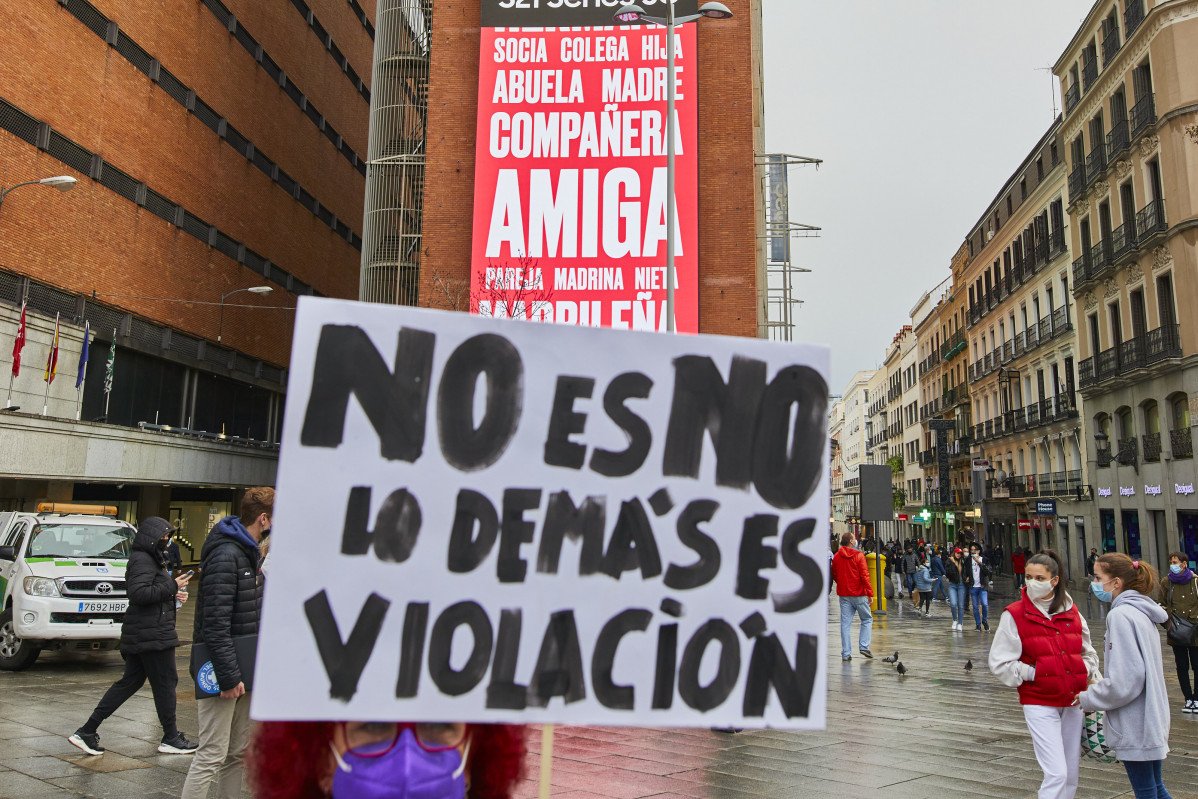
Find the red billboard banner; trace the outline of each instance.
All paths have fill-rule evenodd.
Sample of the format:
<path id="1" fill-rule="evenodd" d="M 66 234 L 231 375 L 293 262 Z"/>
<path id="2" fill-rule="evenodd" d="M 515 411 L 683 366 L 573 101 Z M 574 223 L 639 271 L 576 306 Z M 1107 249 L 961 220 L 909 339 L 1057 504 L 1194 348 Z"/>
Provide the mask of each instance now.
<path id="1" fill-rule="evenodd" d="M 560 323 L 630 329 L 666 330 L 666 33 L 654 25 L 579 25 L 580 21 L 610 20 L 614 9 L 595 3 L 584 12 L 547 0 L 518 17 L 523 6 L 504 0 L 484 0 L 479 86 L 471 274 L 471 312 L 486 315 L 529 318 Z M 676 28 L 676 187 L 675 194 L 676 330 L 698 332 L 698 251 L 697 96 L 694 24 Z"/>

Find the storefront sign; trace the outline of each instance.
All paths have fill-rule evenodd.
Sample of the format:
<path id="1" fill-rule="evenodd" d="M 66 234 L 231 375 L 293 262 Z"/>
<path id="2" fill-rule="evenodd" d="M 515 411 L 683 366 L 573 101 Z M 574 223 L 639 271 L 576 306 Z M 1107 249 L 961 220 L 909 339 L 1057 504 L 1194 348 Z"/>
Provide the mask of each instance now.
<path id="1" fill-rule="evenodd" d="M 897 521 L 908 522 L 909 518 L 908 514 L 903 513 L 897 515 Z"/>
<path id="2" fill-rule="evenodd" d="M 1194 486 L 1192 482 L 1191 484 L 1175 484 L 1175 493 L 1181 495 L 1189 495 L 1194 493 Z"/>
<path id="3" fill-rule="evenodd" d="M 988 470 L 990 466 L 989 460 L 985 459 L 974 459 L 972 462 L 972 470 L 976 472 L 984 472 Z"/>
<path id="4" fill-rule="evenodd" d="M 1039 515 L 1048 516 L 1055 516 L 1057 512 L 1056 504 L 1056 500 L 1036 500 L 1035 505 L 1035 513 Z"/>
<path id="5" fill-rule="evenodd" d="M 693 333 L 698 331 L 698 80 L 697 25 L 683 25 L 676 30 L 676 199 L 667 198 L 666 140 L 667 44 L 664 29 L 653 25 L 615 25 L 612 18 L 619 3 L 502 3 L 482 2 L 471 277 L 471 310 L 481 315 L 528 317 L 566 324 L 642 330 L 666 330 L 666 203 L 675 202 L 676 330 Z M 696 0 L 683 0 L 676 5 L 679 15 L 696 12 Z M 654 2 L 644 3 L 650 14 L 665 12 Z"/>
<path id="6" fill-rule="evenodd" d="M 1097 490 L 1098 497 L 1108 497 L 1112 496 L 1112 488 L 1103 488 L 1099 487 Z"/>
<path id="7" fill-rule="evenodd" d="M 1018 528 L 1022 530 L 1028 529 L 1032 529 L 1032 524 L 1031 520 L 1024 519 L 1020 519 L 1018 522 Z"/>
<path id="8" fill-rule="evenodd" d="M 252 714 L 260 720 L 403 720 L 646 726 L 823 728 L 826 702 L 827 604 L 827 348 L 729 337 L 677 336 L 522 323 L 412 308 L 303 297 L 296 320 L 275 518 L 290 535 L 274 542 L 271 590 L 265 595 Z"/>
<path id="9" fill-rule="evenodd" d="M 1133 487 L 1126 487 L 1120 486 L 1119 491 L 1121 496 L 1134 496 L 1135 492 Z"/>
<path id="10" fill-rule="evenodd" d="M 1152 496 L 1158 496 L 1162 493 L 1161 489 L 1161 485 L 1151 485 L 1145 484 L 1144 489 L 1145 495 Z"/>
<path id="11" fill-rule="evenodd" d="M 1080 527 L 1084 526 L 1085 522 L 1085 516 L 1074 516 L 1074 525 Z"/>

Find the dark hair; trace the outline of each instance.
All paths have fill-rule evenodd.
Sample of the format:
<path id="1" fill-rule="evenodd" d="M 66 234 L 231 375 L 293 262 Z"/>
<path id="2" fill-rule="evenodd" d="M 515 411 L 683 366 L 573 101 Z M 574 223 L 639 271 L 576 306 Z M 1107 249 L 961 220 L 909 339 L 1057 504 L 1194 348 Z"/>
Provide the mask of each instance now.
<path id="1" fill-rule="evenodd" d="M 1064 608 L 1068 596 L 1065 588 L 1064 571 L 1062 562 L 1056 551 L 1049 549 L 1042 549 L 1037 553 L 1029 558 L 1026 565 L 1037 565 L 1046 569 L 1052 577 L 1058 577 L 1058 582 L 1054 588 L 1053 597 L 1049 610 L 1050 615 L 1058 612 Z"/>
<path id="2" fill-rule="evenodd" d="M 850 531 L 842 534 L 840 538 L 840 546 L 850 546 L 855 534 Z"/>
<path id="3" fill-rule="evenodd" d="M 1121 579 L 1123 586 L 1123 590 L 1133 590 L 1150 597 L 1156 589 L 1159 581 L 1156 569 L 1145 561 L 1139 560 L 1135 561 L 1127 555 L 1122 553 L 1112 552 L 1100 556 L 1095 563 L 1103 567 L 1103 571 L 1113 578 Z"/>
<path id="4" fill-rule="evenodd" d="M 1169 559 L 1171 560 L 1175 558 L 1181 562 L 1184 565 L 1188 567 L 1189 559 L 1188 554 L 1178 551 L 1174 551 L 1169 554 Z"/>

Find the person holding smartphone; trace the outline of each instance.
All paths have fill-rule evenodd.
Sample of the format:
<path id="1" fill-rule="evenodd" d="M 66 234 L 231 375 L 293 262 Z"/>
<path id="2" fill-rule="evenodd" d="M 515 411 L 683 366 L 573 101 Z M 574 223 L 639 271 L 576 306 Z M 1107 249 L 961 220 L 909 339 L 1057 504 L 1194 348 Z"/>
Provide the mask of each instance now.
<path id="1" fill-rule="evenodd" d="M 120 650 L 125 662 L 125 671 L 122 677 L 108 689 L 85 724 L 67 738 L 70 743 L 90 755 L 100 755 L 106 750 L 99 744 L 98 727 L 149 680 L 163 734 L 157 751 L 166 754 L 191 754 L 198 746 L 180 733 L 176 725 L 176 689 L 178 681 L 174 652 L 179 644 L 175 628 L 177 604 L 187 600 L 186 588 L 190 575 L 170 578 L 165 548 L 173 528 L 164 518 L 148 517 L 139 525 L 126 568 L 126 594 L 130 602 L 121 627 Z"/>

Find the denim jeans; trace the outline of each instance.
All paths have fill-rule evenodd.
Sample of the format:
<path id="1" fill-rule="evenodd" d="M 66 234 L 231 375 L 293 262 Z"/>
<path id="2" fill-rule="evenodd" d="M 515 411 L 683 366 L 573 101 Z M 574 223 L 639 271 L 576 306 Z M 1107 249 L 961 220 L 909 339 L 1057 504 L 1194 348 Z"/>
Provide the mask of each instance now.
<path id="1" fill-rule="evenodd" d="M 907 593 L 910 595 L 916 590 L 915 585 L 915 573 L 910 573 L 905 575 L 905 580 L 907 589 Z"/>
<path id="2" fill-rule="evenodd" d="M 842 650 L 842 657 L 851 656 L 851 626 L 854 615 L 859 615 L 861 620 L 860 624 L 859 649 L 869 649 L 873 619 L 870 607 L 869 597 L 865 596 L 858 597 L 839 597 Z"/>
<path id="3" fill-rule="evenodd" d="M 942 575 L 940 576 L 934 577 L 934 597 L 939 598 L 947 597 L 947 593 L 946 589 L 947 579 Z"/>
<path id="4" fill-rule="evenodd" d="M 1018 588 L 1022 587 L 1024 584 L 1024 575 L 1025 574 L 1021 573 L 1014 574 L 1015 587 Z"/>
<path id="5" fill-rule="evenodd" d="M 1163 783 L 1162 768 L 1163 760 L 1153 761 L 1124 761 L 1123 763 L 1136 799 L 1172 799 Z"/>
<path id="6" fill-rule="evenodd" d="M 964 606 L 966 590 L 966 586 L 962 584 L 955 584 L 949 583 L 948 588 L 949 601 L 951 606 L 952 616 L 954 622 L 963 622 L 965 617 L 964 610 Z"/>
<path id="7" fill-rule="evenodd" d="M 973 606 L 973 614 L 975 621 L 975 625 L 981 625 L 984 621 L 988 622 L 988 593 L 986 588 L 980 587 L 972 587 L 969 589 Z"/>

